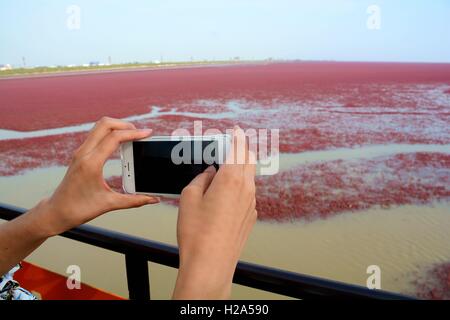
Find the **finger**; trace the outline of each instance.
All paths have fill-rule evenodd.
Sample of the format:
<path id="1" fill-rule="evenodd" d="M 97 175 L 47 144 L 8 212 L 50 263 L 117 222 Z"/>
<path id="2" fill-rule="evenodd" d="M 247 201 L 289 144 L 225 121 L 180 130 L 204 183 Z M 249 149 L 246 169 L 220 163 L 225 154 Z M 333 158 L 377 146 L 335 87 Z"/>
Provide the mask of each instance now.
<path id="1" fill-rule="evenodd" d="M 253 197 L 247 210 L 248 215 L 249 214 L 253 212 L 255 210 L 256 206 L 256 199 L 257 198 Z"/>
<path id="2" fill-rule="evenodd" d="M 252 150 L 248 150 L 248 162 L 245 164 L 244 169 L 245 174 L 247 179 L 253 180 L 253 184 L 256 174 L 256 155 Z"/>
<path id="3" fill-rule="evenodd" d="M 190 183 L 186 188 L 198 194 L 198 196 L 203 196 L 203 195 L 208 189 L 210 185 L 213 180 L 216 173 L 216 168 L 215 170 L 214 166 L 209 166 L 204 172 L 196 176 Z"/>
<path id="4" fill-rule="evenodd" d="M 160 199 L 157 197 L 145 195 L 136 195 L 122 194 L 114 192 L 113 196 L 114 198 L 113 202 L 113 206 L 115 210 L 120 209 L 137 208 L 149 204 L 155 204 L 160 202 Z"/>
<path id="5" fill-rule="evenodd" d="M 143 139 L 151 135 L 152 129 L 135 129 L 133 130 L 114 130 L 110 133 L 104 137 L 104 138 L 92 151 L 92 159 L 99 164 L 103 165 L 113 152 L 119 147 L 121 143 L 136 140 Z"/>
<path id="6" fill-rule="evenodd" d="M 244 131 L 237 126 L 235 126 L 229 153 L 227 155 L 225 163 L 221 165 L 217 174 L 217 178 L 212 183 L 211 188 L 215 188 L 232 187 L 235 193 L 239 194 L 242 186 L 245 181 L 244 178 L 245 150 L 247 146 Z"/>
<path id="7" fill-rule="evenodd" d="M 225 163 L 222 167 L 223 167 L 225 171 L 235 167 L 235 170 L 243 170 L 243 166 L 245 163 L 247 145 L 245 136 L 244 131 L 237 126 L 234 127 L 232 141 L 229 154 L 227 156 Z"/>
<path id="8" fill-rule="evenodd" d="M 240 244 L 241 252 L 245 246 L 246 243 L 255 223 L 256 223 L 258 215 L 256 209 L 253 209 L 250 213 L 246 215 L 245 219 L 242 226 L 241 231 L 242 236 Z"/>
<path id="9" fill-rule="evenodd" d="M 245 148 L 244 152 L 245 152 L 244 172 L 248 179 L 254 179 L 254 175 L 256 174 L 256 156 L 253 150 L 251 150 L 250 147 L 249 142 L 244 134 L 245 144 Z M 252 144 L 253 149 L 257 146 L 253 144 Z"/>
<path id="10" fill-rule="evenodd" d="M 101 140 L 113 130 L 132 130 L 137 128 L 131 123 L 118 119 L 111 118 L 107 117 L 104 117 L 98 121 L 88 135 L 85 141 L 79 149 L 79 152 L 83 154 L 87 154 L 101 142 Z"/>

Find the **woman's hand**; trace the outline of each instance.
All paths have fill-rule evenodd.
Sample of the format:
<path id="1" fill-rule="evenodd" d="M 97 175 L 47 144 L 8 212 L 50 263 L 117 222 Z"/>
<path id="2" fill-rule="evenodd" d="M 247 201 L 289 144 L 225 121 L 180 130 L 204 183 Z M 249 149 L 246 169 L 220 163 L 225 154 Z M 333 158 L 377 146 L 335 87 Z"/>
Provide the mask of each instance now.
<path id="1" fill-rule="evenodd" d="M 143 195 L 133 195 L 117 193 L 108 186 L 103 177 L 103 167 L 106 161 L 122 142 L 146 138 L 151 134 L 151 130 L 137 130 L 133 124 L 120 120 L 104 117 L 93 128 L 85 141 L 74 154 L 70 165 L 64 178 L 51 197 L 43 201 L 46 210 L 41 210 L 42 227 L 47 229 L 48 235 L 55 235 L 89 221 L 108 211 L 142 206 L 159 202 L 159 198 Z"/>
<path id="2" fill-rule="evenodd" d="M 147 204 L 160 202 L 158 198 L 141 195 L 127 195 L 114 192 L 105 182 L 103 176 L 103 167 L 106 161 L 122 142 L 145 138 L 150 135 L 151 130 L 137 130 L 131 123 L 109 118 L 102 118 L 89 134 L 86 140 L 76 152 L 63 180 L 51 197 L 40 202 L 26 213 L 11 221 L 0 225 L 0 275 L 2 275 L 40 246 L 48 237 L 56 235 L 93 219 L 102 214 L 112 210 L 137 207 Z"/>
<path id="3" fill-rule="evenodd" d="M 235 129 L 231 151 L 228 161 L 216 173 L 214 167 L 210 167 L 203 173 L 198 176 L 183 190 L 180 201 L 177 232 L 180 255 L 180 267 L 176 285 L 173 296 L 176 299 L 225 299 L 229 297 L 231 289 L 232 279 L 237 262 L 252 228 L 257 218 L 255 194 L 255 157 L 253 153 L 249 152 L 242 129 Z M 237 154 L 245 154 L 245 163 L 234 163 Z"/>

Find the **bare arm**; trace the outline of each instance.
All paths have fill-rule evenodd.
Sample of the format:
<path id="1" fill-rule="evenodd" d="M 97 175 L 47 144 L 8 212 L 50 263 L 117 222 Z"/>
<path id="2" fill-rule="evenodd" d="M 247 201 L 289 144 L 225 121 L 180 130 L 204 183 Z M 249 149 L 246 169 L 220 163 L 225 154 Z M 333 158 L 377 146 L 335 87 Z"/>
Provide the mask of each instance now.
<path id="1" fill-rule="evenodd" d="M 42 226 L 40 217 L 45 210 L 46 212 L 46 201 L 42 201 L 36 206 L 25 214 L 9 222 L 0 225 L 0 275 L 5 274 L 15 265 L 41 245 L 50 235 L 48 233 L 47 228 Z"/>
<path id="2" fill-rule="evenodd" d="M 109 118 L 102 118 L 95 126 L 88 136 L 86 140 L 76 152 L 63 180 L 50 198 L 42 200 L 40 203 L 23 215 L 11 221 L 0 225 L 0 275 L 4 274 L 43 243 L 46 239 L 89 221 L 109 211 L 134 207 L 139 207 L 147 204 L 160 202 L 158 198 L 142 195 L 127 195 L 113 192 L 103 179 L 103 167 L 107 159 L 119 146 L 121 142 L 145 138 L 152 132 L 148 130 L 137 130 L 131 123 Z"/>

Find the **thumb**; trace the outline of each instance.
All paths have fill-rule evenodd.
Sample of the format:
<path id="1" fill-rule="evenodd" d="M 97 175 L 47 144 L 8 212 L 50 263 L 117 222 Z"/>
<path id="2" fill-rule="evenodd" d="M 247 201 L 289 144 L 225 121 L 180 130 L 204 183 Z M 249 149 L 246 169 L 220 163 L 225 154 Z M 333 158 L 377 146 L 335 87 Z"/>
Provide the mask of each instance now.
<path id="1" fill-rule="evenodd" d="M 212 181 L 215 175 L 216 171 L 215 167 L 213 166 L 209 166 L 204 172 L 198 175 L 192 180 L 188 186 L 188 187 L 192 187 L 197 188 L 200 190 L 202 195 L 205 193 Z"/>
<path id="2" fill-rule="evenodd" d="M 160 202 L 160 201 L 159 197 L 150 196 L 146 195 L 139 195 L 123 194 L 117 193 L 115 202 L 116 204 L 116 209 L 120 209 L 135 208 L 143 206 L 149 204 L 155 204 Z"/>

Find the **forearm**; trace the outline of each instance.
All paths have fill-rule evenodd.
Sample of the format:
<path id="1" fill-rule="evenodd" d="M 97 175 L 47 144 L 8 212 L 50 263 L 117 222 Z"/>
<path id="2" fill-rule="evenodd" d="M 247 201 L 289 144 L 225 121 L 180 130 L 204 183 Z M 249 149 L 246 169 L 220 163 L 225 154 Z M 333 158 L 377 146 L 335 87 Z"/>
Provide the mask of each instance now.
<path id="1" fill-rule="evenodd" d="M 46 200 L 44 200 L 26 213 L 13 220 L 0 225 L 0 276 L 6 273 L 15 265 L 21 261 L 31 253 L 45 241 L 51 234 L 51 232 L 46 224 L 46 211 L 48 208 Z"/>

